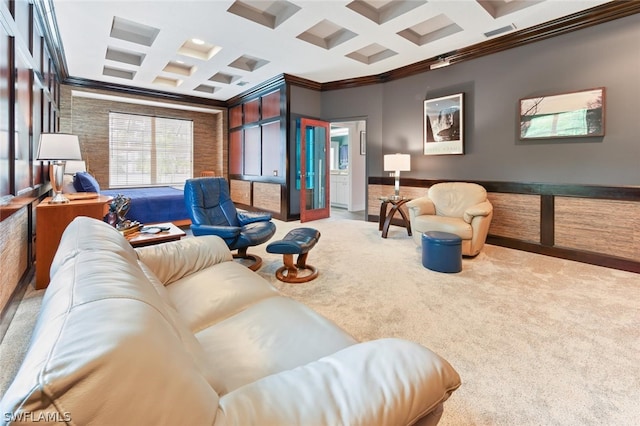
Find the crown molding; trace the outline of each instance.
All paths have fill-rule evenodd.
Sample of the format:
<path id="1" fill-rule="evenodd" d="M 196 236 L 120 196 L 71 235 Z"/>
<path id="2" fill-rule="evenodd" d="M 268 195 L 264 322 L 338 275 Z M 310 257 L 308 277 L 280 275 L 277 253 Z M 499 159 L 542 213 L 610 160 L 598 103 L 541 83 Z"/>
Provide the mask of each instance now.
<path id="1" fill-rule="evenodd" d="M 431 65 L 435 64 L 444 57 L 449 60 L 451 65 L 532 43 L 604 23 L 635 14 L 640 13 L 640 1 L 628 1 L 613 1 L 570 15 L 550 21 L 525 29 L 517 31 L 446 54 L 442 54 L 410 65 L 375 75 L 329 82 L 321 84 L 321 90 L 325 91 L 356 87 L 388 82 L 430 71 Z"/>

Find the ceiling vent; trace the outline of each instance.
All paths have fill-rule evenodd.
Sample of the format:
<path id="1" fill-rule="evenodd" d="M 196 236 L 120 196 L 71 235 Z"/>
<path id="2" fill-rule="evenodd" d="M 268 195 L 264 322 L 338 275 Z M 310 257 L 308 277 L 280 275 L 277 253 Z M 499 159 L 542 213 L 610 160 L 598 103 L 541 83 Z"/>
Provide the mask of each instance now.
<path id="1" fill-rule="evenodd" d="M 489 38 L 497 35 L 512 31 L 516 29 L 515 24 L 511 24 L 506 26 L 484 33 L 485 37 Z"/>

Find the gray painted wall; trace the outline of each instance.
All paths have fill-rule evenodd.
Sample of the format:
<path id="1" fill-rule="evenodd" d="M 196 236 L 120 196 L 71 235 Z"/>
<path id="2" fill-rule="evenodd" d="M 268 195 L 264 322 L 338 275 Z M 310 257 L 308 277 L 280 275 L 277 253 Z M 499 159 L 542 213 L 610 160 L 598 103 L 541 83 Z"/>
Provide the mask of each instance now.
<path id="1" fill-rule="evenodd" d="M 640 185 L 640 13 L 576 32 L 384 84 L 332 91 L 322 92 L 322 117 L 330 121 L 360 117 L 367 119 L 367 164 L 369 176 L 383 176 L 382 155 L 395 152 L 411 153 L 412 157 L 412 172 L 403 172 L 402 176 L 429 179 L 476 180 L 609 185 Z M 518 104 L 520 98 L 582 90 L 606 86 L 606 135 L 600 138 L 582 138 L 527 142 L 518 140 Z M 424 99 L 465 92 L 465 155 L 427 156 L 422 155 Z"/>

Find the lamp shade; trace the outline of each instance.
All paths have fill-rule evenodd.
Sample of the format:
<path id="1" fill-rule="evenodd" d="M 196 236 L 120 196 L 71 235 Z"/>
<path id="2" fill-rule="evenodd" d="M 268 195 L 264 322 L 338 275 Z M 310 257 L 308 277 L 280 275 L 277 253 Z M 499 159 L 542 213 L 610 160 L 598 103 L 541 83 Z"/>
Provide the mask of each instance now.
<path id="1" fill-rule="evenodd" d="M 394 154 L 384 155 L 384 171 L 410 171 L 410 154 L 398 154 Z"/>
<path id="2" fill-rule="evenodd" d="M 59 133 L 42 133 L 40 137 L 37 159 L 45 161 L 50 160 L 82 160 L 78 136 L 75 135 Z"/>
<path id="3" fill-rule="evenodd" d="M 70 160 L 66 162 L 65 170 L 65 174 L 70 175 L 72 175 L 78 172 L 82 172 L 87 171 L 86 166 L 86 161 Z"/>

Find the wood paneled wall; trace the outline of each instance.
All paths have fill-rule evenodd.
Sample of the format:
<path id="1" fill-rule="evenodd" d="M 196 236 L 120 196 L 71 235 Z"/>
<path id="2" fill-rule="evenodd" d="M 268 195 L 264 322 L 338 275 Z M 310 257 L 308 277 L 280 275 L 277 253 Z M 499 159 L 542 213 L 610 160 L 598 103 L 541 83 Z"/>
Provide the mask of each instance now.
<path id="1" fill-rule="evenodd" d="M 494 208 L 494 216 L 489 231 L 488 243 L 619 269 L 640 273 L 640 187 L 603 187 L 587 185 L 564 185 L 503 182 L 480 182 L 487 190 L 489 199 Z M 380 196 L 387 196 L 393 193 L 393 178 L 370 177 L 368 187 L 368 201 L 367 220 L 378 221 L 380 212 Z M 401 195 L 413 198 L 426 194 L 428 187 L 440 181 L 412 179 L 401 180 Z"/>
<path id="2" fill-rule="evenodd" d="M 139 103 L 150 99 L 142 96 L 130 95 L 121 95 L 122 102 L 112 100 L 116 98 L 110 92 L 93 89 L 79 89 L 66 85 L 62 86 L 60 127 L 62 131 L 78 135 L 80 141 L 83 157 L 87 164 L 87 168 L 96 178 L 102 188 L 109 188 L 109 112 L 116 112 L 156 116 L 190 120 L 193 122 L 193 176 L 199 176 L 203 170 L 213 171 L 220 176 L 226 176 L 227 172 L 226 113 L 225 109 L 211 107 L 211 113 L 193 111 L 178 108 L 186 104 L 169 100 L 162 102 L 162 106 L 151 106 Z"/>
<path id="3" fill-rule="evenodd" d="M 59 110 L 59 75 L 54 68 L 51 45 L 44 39 L 43 11 L 27 0 L 0 1 L 0 257 L 0 340 L 17 305 L 18 296 L 26 289 L 34 264 L 33 245 L 35 234 L 34 206 L 49 192 L 48 165 L 36 160 L 40 134 L 44 132 L 54 132 L 58 130 Z"/>

